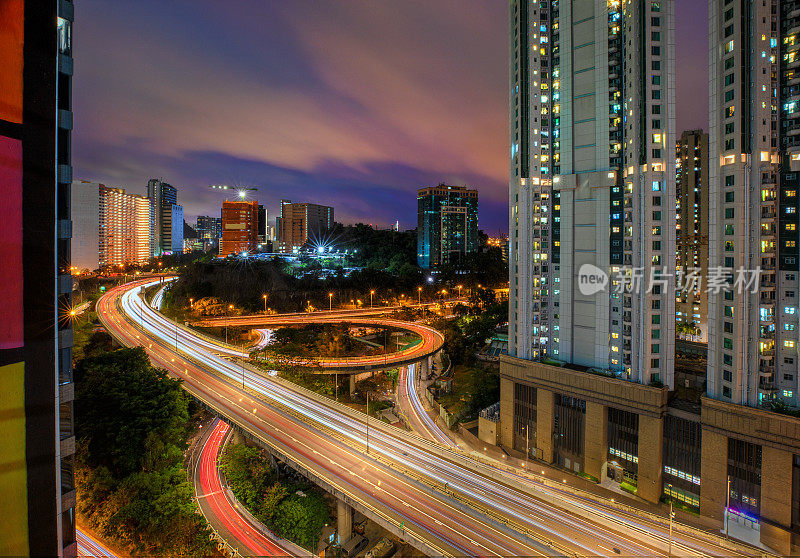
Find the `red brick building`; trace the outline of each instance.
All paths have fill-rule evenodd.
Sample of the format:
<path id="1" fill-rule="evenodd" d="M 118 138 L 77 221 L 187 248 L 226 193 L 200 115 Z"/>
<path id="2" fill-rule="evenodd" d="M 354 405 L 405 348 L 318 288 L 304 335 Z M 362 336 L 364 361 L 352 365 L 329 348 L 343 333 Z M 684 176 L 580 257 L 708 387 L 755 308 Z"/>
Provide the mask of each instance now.
<path id="1" fill-rule="evenodd" d="M 222 224 L 222 233 L 219 250 L 220 257 L 224 257 L 230 254 L 239 254 L 243 252 L 254 252 L 257 246 L 258 232 L 258 201 L 224 201 L 221 212 Z"/>

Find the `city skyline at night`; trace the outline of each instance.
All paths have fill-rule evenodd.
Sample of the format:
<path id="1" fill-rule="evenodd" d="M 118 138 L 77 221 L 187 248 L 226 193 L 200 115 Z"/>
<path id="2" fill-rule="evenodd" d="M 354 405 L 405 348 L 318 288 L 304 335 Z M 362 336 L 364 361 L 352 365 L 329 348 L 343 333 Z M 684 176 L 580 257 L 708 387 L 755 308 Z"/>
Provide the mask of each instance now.
<path id="1" fill-rule="evenodd" d="M 302 190 L 304 197 L 337 207 L 337 218 L 345 223 L 366 222 L 385 227 L 399 220 L 402 228 L 414 228 L 416 189 L 444 182 L 478 189 L 481 195 L 479 225 L 484 231 L 507 231 L 507 60 L 505 3 L 446 2 L 360 5 L 319 1 L 310 12 L 300 4 L 245 2 L 223 6 L 178 2 L 165 6 L 151 2 L 112 5 L 92 0 L 84 6 L 83 34 L 75 47 L 81 58 L 81 80 L 75 84 L 75 177 L 139 191 L 152 176 L 162 176 L 184 192 L 182 203 L 189 221 L 218 207 L 222 199 L 206 186 L 218 183 L 259 186 L 256 199 L 274 213 L 280 201 Z M 678 129 L 707 128 L 707 100 L 695 90 L 706 88 L 706 5 L 677 0 Z"/>

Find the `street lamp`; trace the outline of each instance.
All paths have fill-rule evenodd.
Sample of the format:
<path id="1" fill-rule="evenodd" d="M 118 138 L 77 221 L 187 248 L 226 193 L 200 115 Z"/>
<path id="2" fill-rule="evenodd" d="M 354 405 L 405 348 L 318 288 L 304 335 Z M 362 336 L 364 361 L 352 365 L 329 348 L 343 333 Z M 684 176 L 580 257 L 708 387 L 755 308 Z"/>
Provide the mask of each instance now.
<path id="1" fill-rule="evenodd" d="M 193 308 L 193 298 L 190 298 L 190 308 Z"/>
<path id="2" fill-rule="evenodd" d="M 668 554 L 668 558 L 671 558 L 672 540 L 672 536 L 673 520 L 675 516 L 673 509 L 673 504 L 670 500 L 670 510 L 669 515 L 670 519 L 669 528 L 669 541 Z"/>
<path id="3" fill-rule="evenodd" d="M 228 313 L 226 313 L 225 330 L 225 341 L 227 345 L 228 343 L 228 329 L 230 313 L 233 309 L 235 307 L 231 304 L 228 308 Z"/>
<path id="4" fill-rule="evenodd" d="M 421 305 L 421 297 L 422 287 L 418 287 L 418 304 Z"/>
<path id="5" fill-rule="evenodd" d="M 331 292 L 330 291 L 328 295 L 329 297 L 329 311 L 332 311 L 332 301 L 333 293 Z"/>
<path id="6" fill-rule="evenodd" d="M 459 297 L 461 296 L 461 292 L 463 287 L 462 285 L 458 285 L 457 288 L 459 292 Z"/>
<path id="7" fill-rule="evenodd" d="M 267 294 L 263 294 L 262 296 L 264 303 L 264 311 L 266 315 L 267 309 L 267 305 L 266 307 L 267 301 Z"/>
<path id="8" fill-rule="evenodd" d="M 373 291 L 372 289 L 370 292 L 370 308 L 373 308 L 373 296 L 375 293 L 374 289 Z"/>

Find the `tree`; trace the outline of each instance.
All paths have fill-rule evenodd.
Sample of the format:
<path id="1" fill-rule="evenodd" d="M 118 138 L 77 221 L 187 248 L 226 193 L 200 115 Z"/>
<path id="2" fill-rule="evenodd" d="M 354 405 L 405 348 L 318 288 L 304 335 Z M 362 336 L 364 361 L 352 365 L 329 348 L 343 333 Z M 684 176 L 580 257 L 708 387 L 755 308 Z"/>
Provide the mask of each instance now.
<path id="1" fill-rule="evenodd" d="M 259 518 L 266 523 L 272 522 L 279 505 L 288 494 L 287 488 L 280 483 L 276 482 L 265 490 L 260 508 Z"/>
<path id="2" fill-rule="evenodd" d="M 315 550 L 319 534 L 326 523 L 330 523 L 330 511 L 325 499 L 315 492 L 304 493 L 304 496 L 294 495 L 287 498 L 279 505 L 275 514 L 274 526 L 281 535 L 311 550 Z"/>
<path id="3" fill-rule="evenodd" d="M 157 556 L 190 556 L 207 555 L 213 550 L 205 523 L 196 512 L 192 487 L 189 483 L 182 462 L 188 431 L 188 397 L 181 388 L 180 382 L 166 377 L 166 371 L 152 368 L 142 348 L 118 350 L 83 359 L 76 366 L 76 428 L 79 436 L 76 481 L 79 510 L 98 531 L 141 554 Z"/>
<path id="4" fill-rule="evenodd" d="M 228 482 L 237 498 L 249 509 L 257 510 L 261 502 L 261 498 L 267 489 L 268 483 L 272 475 L 267 458 L 262 451 L 257 448 L 243 444 L 232 444 L 227 447 L 225 452 L 219 459 L 220 466 Z"/>
<path id="5" fill-rule="evenodd" d="M 102 465 L 108 468 L 115 477 L 121 478 L 134 472 L 168 464 L 155 462 L 153 452 L 168 446 L 179 448 L 178 452 L 170 452 L 170 463 L 179 463 L 185 440 L 188 419 L 188 397 L 181 388 L 181 381 L 168 378 L 166 371 L 153 368 L 142 348 L 118 350 L 83 359 L 78 363 L 75 373 L 76 396 L 75 409 L 76 413 L 75 424 L 78 436 L 88 443 L 87 464 L 93 467 Z"/>

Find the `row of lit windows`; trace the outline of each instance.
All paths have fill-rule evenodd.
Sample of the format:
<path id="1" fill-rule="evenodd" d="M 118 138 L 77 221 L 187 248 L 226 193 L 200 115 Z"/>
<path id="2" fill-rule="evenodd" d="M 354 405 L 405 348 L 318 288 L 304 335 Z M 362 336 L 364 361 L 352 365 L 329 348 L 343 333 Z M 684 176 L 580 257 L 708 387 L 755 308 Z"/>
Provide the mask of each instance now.
<path id="1" fill-rule="evenodd" d="M 609 448 L 609 453 L 633 463 L 638 463 L 638 456 L 632 455 L 622 451 L 615 448 Z"/>
<path id="2" fill-rule="evenodd" d="M 687 480 L 699 486 L 700 484 L 700 478 L 684 472 L 665 465 L 664 468 L 664 472 L 675 477 Z"/>

